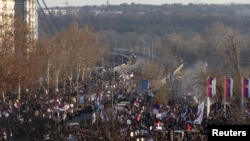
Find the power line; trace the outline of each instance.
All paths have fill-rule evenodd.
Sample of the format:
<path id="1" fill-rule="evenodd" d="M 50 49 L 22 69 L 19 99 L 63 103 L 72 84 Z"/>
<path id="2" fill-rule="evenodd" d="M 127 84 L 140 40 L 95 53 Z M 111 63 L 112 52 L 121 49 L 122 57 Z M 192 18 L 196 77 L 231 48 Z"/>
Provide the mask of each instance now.
<path id="1" fill-rule="evenodd" d="M 50 12 L 50 11 L 47 6 L 47 5 L 44 0 L 42 0 L 43 3 L 45 7 L 48 12 L 49 15 L 52 20 L 52 21 L 54 24 L 54 25 L 59 33 L 59 31 L 60 31 L 58 27 L 55 25 L 57 25 L 55 21 L 55 20 Z"/>
<path id="2" fill-rule="evenodd" d="M 51 19 L 52 23 L 48 20 L 48 16 L 46 16 L 46 15 L 39 1 L 40 0 L 37 0 L 38 5 L 41 10 L 42 13 L 49 28 L 52 33 L 53 34 L 54 34 L 60 31 L 55 21 L 55 20 L 52 15 L 48 7 L 47 6 L 47 5 L 44 0 L 42 0 L 42 2 L 48 14 L 50 19 Z M 41 22 L 43 22 L 42 19 Z M 42 24 L 45 26 L 43 23 Z M 40 17 L 41 19 L 41 16 Z"/>
<path id="3" fill-rule="evenodd" d="M 38 5 L 41 10 L 42 13 L 49 28 L 52 33 L 54 33 L 53 29 L 48 20 L 46 15 L 43 10 L 39 1 L 40 0 L 37 0 Z M 39 20 L 41 21 L 42 25 L 47 36 L 48 36 L 49 31 L 47 29 L 43 21 L 44 20 Z M 40 14 L 38 14 L 39 18 L 40 19 L 42 18 Z"/>

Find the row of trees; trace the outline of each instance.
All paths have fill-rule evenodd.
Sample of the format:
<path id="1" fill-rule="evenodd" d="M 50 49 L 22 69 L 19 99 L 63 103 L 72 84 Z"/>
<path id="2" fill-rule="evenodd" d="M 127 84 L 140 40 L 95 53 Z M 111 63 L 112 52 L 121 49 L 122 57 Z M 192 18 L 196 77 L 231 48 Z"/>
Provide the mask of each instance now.
<path id="1" fill-rule="evenodd" d="M 150 79 L 151 87 L 156 90 L 163 84 L 158 83 L 171 72 L 182 63 L 184 63 L 184 67 L 194 69 L 194 72 L 201 72 L 201 68 L 203 74 L 197 73 L 191 76 L 185 71 L 183 79 L 190 89 L 197 89 L 192 86 L 199 82 L 201 87 L 199 90 L 204 90 L 205 83 L 204 81 L 207 75 L 212 76 L 230 76 L 239 78 L 241 76 L 248 76 L 249 59 L 248 55 L 249 51 L 248 47 L 249 43 L 248 39 L 249 35 L 247 26 L 249 22 L 247 18 L 249 15 L 243 11 L 250 5 L 210 5 L 202 4 L 198 5 L 194 4 L 184 5 L 179 4 L 155 6 L 136 4 L 123 4 L 119 6 L 87 6 L 80 8 L 79 14 L 75 15 L 70 15 L 55 17 L 59 27 L 67 26 L 72 19 L 77 19 L 80 26 L 88 25 L 96 29 L 100 36 L 100 41 L 105 44 L 116 49 L 127 49 L 135 52 L 146 58 L 150 58 L 150 63 L 142 67 L 137 70 L 139 79 Z M 168 83 L 167 86 L 163 86 L 162 94 L 169 93 L 174 84 Z M 203 67 L 208 64 L 206 74 L 204 74 Z M 94 10 L 104 12 L 100 14 L 93 14 Z M 122 11 L 122 14 L 114 14 L 115 11 Z M 205 91 L 200 91 L 196 90 L 198 94 L 202 93 L 204 95 Z M 201 80 L 197 83 L 197 77 Z M 241 93 L 236 91 L 238 95 Z"/>
<path id="2" fill-rule="evenodd" d="M 0 78 L 1 84 L 0 88 L 2 97 L 1 96 L 2 102 L 6 102 L 6 97 L 14 97 L 18 99 L 22 98 L 21 94 L 26 90 L 33 94 L 37 92 L 38 88 L 45 84 L 48 90 L 52 89 L 58 89 L 59 85 L 67 82 L 71 84 L 80 80 L 83 80 L 88 77 L 91 71 L 96 68 L 97 64 L 106 56 L 107 48 L 99 43 L 96 33 L 88 27 L 80 28 L 75 21 L 69 28 L 61 30 L 60 32 L 55 35 L 36 41 L 30 39 L 30 32 L 28 28 L 28 24 L 21 22 L 23 20 L 16 20 L 19 21 L 18 28 L 14 31 L 7 32 L 0 37 L 5 40 L 2 40 L 0 48 L 1 49 L 0 62 Z"/>
<path id="3" fill-rule="evenodd" d="M 198 4 L 180 5 L 182 4 L 156 5 L 130 4 L 122 4 L 120 5 L 96 6 L 70 7 L 63 7 L 62 9 L 67 11 L 69 15 L 63 16 L 55 16 L 55 22 L 59 28 L 69 25 L 69 21 L 73 19 L 78 20 L 80 25 L 88 25 L 93 27 L 98 30 L 113 30 L 123 34 L 127 32 L 131 32 L 139 34 L 144 34 L 153 33 L 157 35 L 161 36 L 168 32 L 174 31 L 179 32 L 183 30 L 190 29 L 196 32 L 202 32 L 203 28 L 211 24 L 215 21 L 220 21 L 225 24 L 229 26 L 237 27 L 241 31 L 245 32 L 245 33 L 249 31 L 247 26 L 249 22 L 249 12 L 248 14 L 249 5 L 245 4 L 245 5 L 236 4 L 238 5 L 220 5 Z M 60 7 L 51 7 L 51 10 L 60 11 Z"/>
<path id="4" fill-rule="evenodd" d="M 206 35 L 191 32 L 175 33 L 167 33 L 161 40 L 157 40 L 157 38 L 152 37 L 148 45 L 146 51 L 150 53 L 145 55 L 151 60 L 148 64 L 141 67 L 138 76 L 141 79 L 145 79 L 149 80 L 151 89 L 158 91 L 157 99 L 163 103 L 167 102 L 171 95 L 174 89 L 180 89 L 179 93 L 190 93 L 199 95 L 203 99 L 206 94 L 206 76 L 213 76 L 217 78 L 218 82 L 216 100 L 223 98 L 223 85 L 219 84 L 223 82 L 223 76 L 229 76 L 234 78 L 235 84 L 234 93 L 235 97 L 230 100 L 239 102 L 241 98 L 241 85 L 240 81 L 241 77 L 248 77 L 249 73 L 248 69 L 249 65 L 247 61 L 248 57 L 244 53 L 249 51 L 247 50 L 248 45 L 247 36 L 243 36 L 240 32 L 233 28 L 226 26 L 219 22 L 212 24 L 212 26 L 205 29 L 207 34 Z M 184 69 L 182 72 L 180 80 L 174 80 L 169 76 L 180 64 L 184 63 Z M 160 82 L 165 78 L 168 80 L 166 84 Z M 154 43 L 153 51 L 151 45 L 152 39 Z M 153 52 L 153 60 L 150 59 Z M 144 52 L 142 48 L 140 52 Z M 242 62 L 244 60 L 247 62 Z"/>
<path id="5" fill-rule="evenodd" d="M 20 23 L 19 30 L 16 31 L 14 44 L 9 37 L 5 34 L 1 49 L 2 54 L 1 57 L 1 89 L 4 100 L 6 92 L 13 92 L 18 93 L 18 98 L 20 98 L 21 90 L 28 88 L 29 90 L 36 89 L 39 79 L 43 77 L 48 89 L 51 85 L 56 89 L 62 84 L 67 81 L 71 84 L 81 79 L 85 79 L 96 65 L 105 58 L 107 49 L 106 47 L 101 45 L 100 42 L 116 48 L 123 42 L 123 47 L 132 50 L 137 53 L 140 53 L 151 59 L 151 64 L 145 65 L 137 70 L 138 74 L 138 80 L 143 79 L 150 80 L 151 86 L 154 90 L 162 90 L 161 95 L 168 93 L 173 84 L 166 84 L 169 86 L 163 86 L 159 82 L 179 65 L 184 62 L 186 66 L 192 67 L 198 61 L 207 62 L 211 71 L 206 71 L 212 75 L 227 75 L 239 78 L 243 75 L 247 77 L 248 73 L 240 69 L 240 60 L 248 58 L 244 53 L 247 52 L 247 35 L 243 36 L 235 29 L 224 25 L 220 23 L 216 23 L 204 30 L 206 34 L 201 34 L 190 31 L 175 32 L 165 33 L 163 37 L 155 36 L 155 34 L 138 36 L 134 33 L 127 33 L 121 36 L 115 32 L 103 31 L 97 33 L 86 27 L 81 29 L 75 21 L 69 28 L 63 30 L 55 35 L 40 40 L 36 43 L 32 41 L 28 41 L 26 36 L 29 31 L 25 26 Z M 189 83 L 198 83 L 190 81 Z"/>
<path id="6" fill-rule="evenodd" d="M 28 37 L 30 35 L 28 31 L 28 25 L 23 24 L 23 22 L 17 18 L 17 20 L 13 21 L 12 24 L 8 24 L 9 28 L 3 27 L 1 29 L 2 33 L 0 39 L 1 37 L 0 56 L 0 76 L 1 86 L 0 86 L 2 97 L 3 102 L 5 102 L 6 94 L 10 92 L 16 91 L 20 94 L 21 90 L 21 82 L 23 87 L 25 87 L 28 85 L 32 88 L 35 82 L 39 76 L 38 75 L 41 69 L 39 65 L 36 67 L 33 65 L 40 64 L 39 56 L 36 55 L 37 51 L 34 47 L 34 40 Z M 13 30 L 15 26 L 19 28 L 13 32 Z M 20 95 L 18 96 L 20 99 Z M 5 30 L 10 29 L 12 30 Z"/>

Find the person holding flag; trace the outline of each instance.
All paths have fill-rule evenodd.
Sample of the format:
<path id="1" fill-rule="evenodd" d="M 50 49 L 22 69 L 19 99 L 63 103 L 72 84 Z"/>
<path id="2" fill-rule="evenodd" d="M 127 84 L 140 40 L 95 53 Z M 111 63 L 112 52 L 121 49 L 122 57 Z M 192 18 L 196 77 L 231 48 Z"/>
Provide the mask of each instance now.
<path id="1" fill-rule="evenodd" d="M 206 102 L 202 101 L 198 106 L 197 115 L 196 113 L 196 118 L 193 122 L 193 124 L 201 124 L 201 123 L 203 119 L 204 107 L 204 103 Z"/>
<path id="2" fill-rule="evenodd" d="M 95 100 L 95 109 L 98 110 L 100 109 L 100 97 L 98 96 Z"/>

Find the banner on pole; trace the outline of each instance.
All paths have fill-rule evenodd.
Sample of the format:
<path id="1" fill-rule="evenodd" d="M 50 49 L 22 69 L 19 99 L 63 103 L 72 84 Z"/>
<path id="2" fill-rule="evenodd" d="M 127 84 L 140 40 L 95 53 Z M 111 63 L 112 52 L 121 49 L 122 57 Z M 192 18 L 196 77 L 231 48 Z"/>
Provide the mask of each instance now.
<path id="1" fill-rule="evenodd" d="M 213 97 L 216 93 L 216 78 L 208 77 L 207 80 L 207 96 L 209 97 Z"/>
<path id="2" fill-rule="evenodd" d="M 248 78 L 243 78 L 242 81 L 242 96 L 246 98 L 250 98 L 250 79 Z"/>
<path id="3" fill-rule="evenodd" d="M 147 91 L 149 89 L 149 85 L 148 80 L 142 80 L 141 85 L 141 90 L 143 91 Z"/>
<path id="4" fill-rule="evenodd" d="M 225 97 L 232 97 L 233 95 L 233 79 L 231 78 L 225 77 L 224 84 L 224 91 Z"/>

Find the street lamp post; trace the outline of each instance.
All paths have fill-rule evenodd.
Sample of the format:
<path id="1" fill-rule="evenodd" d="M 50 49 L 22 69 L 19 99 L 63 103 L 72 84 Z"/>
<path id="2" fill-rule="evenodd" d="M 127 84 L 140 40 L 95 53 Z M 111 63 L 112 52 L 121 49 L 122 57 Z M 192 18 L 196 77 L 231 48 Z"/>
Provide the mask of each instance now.
<path id="1" fill-rule="evenodd" d="M 204 64 L 204 73 L 206 73 L 208 65 L 207 62 Z"/>
<path id="2" fill-rule="evenodd" d="M 111 100 L 112 104 L 111 102 L 112 106 L 112 111 L 114 108 L 113 104 L 114 102 L 114 88 L 117 87 L 113 84 L 112 86 L 111 84 Z"/>
<path id="3" fill-rule="evenodd" d="M 112 84 L 111 86 L 111 104 L 112 106 L 111 105 L 112 109 L 113 111 L 113 96 L 114 94 Z"/>
<path id="4" fill-rule="evenodd" d="M 113 103 L 114 99 L 114 88 L 117 86 L 115 84 L 111 84 L 111 85 L 105 87 L 109 89 L 108 93 L 111 94 L 111 107 L 113 111 L 114 105 L 113 106 L 114 101 Z"/>

